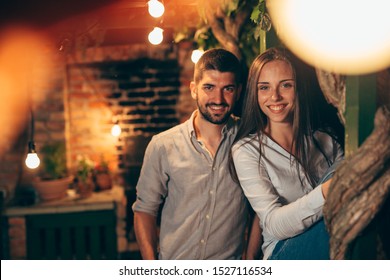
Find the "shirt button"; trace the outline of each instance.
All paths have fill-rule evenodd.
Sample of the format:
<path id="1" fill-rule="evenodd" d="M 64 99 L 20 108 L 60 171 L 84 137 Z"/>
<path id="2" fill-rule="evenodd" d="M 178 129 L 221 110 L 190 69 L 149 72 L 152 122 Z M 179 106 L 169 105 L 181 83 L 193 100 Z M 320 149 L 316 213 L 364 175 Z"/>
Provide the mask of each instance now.
<path id="1" fill-rule="evenodd" d="M 213 194 L 213 191 L 211 189 L 210 194 Z"/>
<path id="2" fill-rule="evenodd" d="M 211 217 L 208 215 L 206 215 L 206 219 L 209 219 Z"/>
<path id="3" fill-rule="evenodd" d="M 214 171 L 218 168 L 215 167 L 213 167 L 212 170 Z"/>
<path id="4" fill-rule="evenodd" d="M 204 239 L 203 239 L 200 241 L 203 245 L 205 243 Z"/>

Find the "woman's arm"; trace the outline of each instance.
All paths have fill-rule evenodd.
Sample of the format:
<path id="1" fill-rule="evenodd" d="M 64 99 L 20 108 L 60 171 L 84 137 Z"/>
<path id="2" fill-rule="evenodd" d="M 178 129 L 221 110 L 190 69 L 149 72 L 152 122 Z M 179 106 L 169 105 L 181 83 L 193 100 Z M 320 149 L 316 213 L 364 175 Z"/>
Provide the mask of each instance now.
<path id="1" fill-rule="evenodd" d="M 252 207 L 259 217 L 262 229 L 268 234 L 280 240 L 292 237 L 301 233 L 322 217 L 322 210 L 324 199 L 321 188 L 317 188 L 307 193 L 304 192 L 299 180 L 294 177 L 292 181 L 296 181 L 294 186 L 289 184 L 282 186 L 283 190 L 278 190 L 274 187 L 267 170 L 263 164 L 259 164 L 259 155 L 257 149 L 250 145 L 240 145 L 233 147 L 232 153 L 234 163 L 241 186 Z M 289 191 L 296 195 L 294 199 L 290 197 L 292 201 L 288 202 L 280 196 L 279 191 Z M 282 174 L 281 176 L 296 176 L 296 173 Z M 293 173 L 295 168 L 291 168 Z"/>

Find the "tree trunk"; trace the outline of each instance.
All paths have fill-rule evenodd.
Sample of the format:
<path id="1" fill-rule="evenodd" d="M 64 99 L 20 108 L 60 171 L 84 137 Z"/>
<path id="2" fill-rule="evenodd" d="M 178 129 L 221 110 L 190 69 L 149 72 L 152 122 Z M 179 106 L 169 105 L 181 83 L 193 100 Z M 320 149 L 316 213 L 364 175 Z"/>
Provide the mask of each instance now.
<path id="1" fill-rule="evenodd" d="M 389 196 L 390 187 L 390 112 L 386 105 L 378 109 L 375 118 L 375 127 L 373 132 L 355 153 L 343 162 L 338 169 L 333 179 L 327 200 L 324 206 L 324 217 L 330 233 L 330 255 L 332 259 L 344 259 L 348 253 L 349 246 L 354 239 L 363 231 L 380 211 Z M 377 246 L 383 243 L 378 239 Z M 378 252 L 378 255 L 383 255 L 384 252 Z M 376 248 L 380 251 L 384 248 Z"/>
<path id="2" fill-rule="evenodd" d="M 203 0 L 198 0 L 198 7 L 204 11 L 204 15 L 215 37 L 221 45 L 225 49 L 230 51 L 237 56 L 240 61 L 243 59 L 243 55 L 239 45 L 239 39 L 241 30 L 244 24 L 249 17 L 253 7 L 251 5 L 247 4 L 240 9 L 236 11 L 235 16 L 231 15 L 228 15 L 224 12 L 226 3 L 222 0 L 217 1 Z"/>

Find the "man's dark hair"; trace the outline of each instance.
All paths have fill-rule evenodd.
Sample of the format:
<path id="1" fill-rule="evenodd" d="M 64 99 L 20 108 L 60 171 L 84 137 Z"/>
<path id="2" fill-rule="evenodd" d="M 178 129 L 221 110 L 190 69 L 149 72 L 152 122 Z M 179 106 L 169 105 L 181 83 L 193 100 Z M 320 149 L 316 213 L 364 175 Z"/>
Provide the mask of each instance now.
<path id="1" fill-rule="evenodd" d="M 211 70 L 216 70 L 220 72 L 229 72 L 234 73 L 237 85 L 241 83 L 241 65 L 239 61 L 236 56 L 232 53 L 224 49 L 217 48 L 215 49 L 210 49 L 203 53 L 203 54 L 195 66 L 194 75 L 194 82 L 197 83 L 202 79 L 204 71 Z"/>

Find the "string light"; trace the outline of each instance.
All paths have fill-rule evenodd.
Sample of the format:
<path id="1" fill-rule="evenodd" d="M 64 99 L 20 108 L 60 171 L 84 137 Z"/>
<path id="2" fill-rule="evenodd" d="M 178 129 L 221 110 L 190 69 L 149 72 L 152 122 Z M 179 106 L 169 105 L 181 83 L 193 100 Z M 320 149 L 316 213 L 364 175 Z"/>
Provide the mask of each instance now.
<path id="1" fill-rule="evenodd" d="M 33 169 L 37 168 L 40 164 L 40 160 L 37 154 L 35 149 L 34 138 L 34 118 L 32 110 L 31 111 L 31 137 L 28 145 L 28 149 L 29 151 L 26 158 L 25 163 L 28 168 Z"/>
<path id="2" fill-rule="evenodd" d="M 148 38 L 150 43 L 154 45 L 157 45 L 161 43 L 163 39 L 163 29 L 159 28 L 160 27 L 156 27 L 149 33 Z"/>
<path id="3" fill-rule="evenodd" d="M 116 137 L 120 136 L 121 132 L 121 126 L 120 128 L 119 123 L 118 125 L 117 123 L 113 125 L 111 129 L 111 134 Z"/>
<path id="4" fill-rule="evenodd" d="M 149 1 L 148 2 L 148 8 L 149 14 L 153 17 L 158 18 L 162 16 L 164 14 L 165 8 L 163 4 L 157 0 L 151 0 Z"/>
<path id="5" fill-rule="evenodd" d="M 195 50 L 193 50 L 191 55 L 191 59 L 193 63 L 197 63 L 201 56 L 203 55 L 204 51 L 199 49 Z"/>
<path id="6" fill-rule="evenodd" d="M 332 72 L 352 75 L 367 74 L 386 69 L 390 64 L 390 18 L 388 14 L 388 1 L 378 0 L 367 1 L 361 0 L 348 1 L 330 0 L 323 1 L 301 0 L 274 0 L 267 2 L 267 8 L 278 36 L 290 50 L 306 62 L 316 67 Z"/>
<path id="7" fill-rule="evenodd" d="M 26 158 L 25 163 L 28 168 L 33 169 L 37 168 L 40 164 L 40 160 L 35 150 L 35 145 L 33 141 L 30 141 L 29 144 L 29 153 L 28 153 Z"/>

